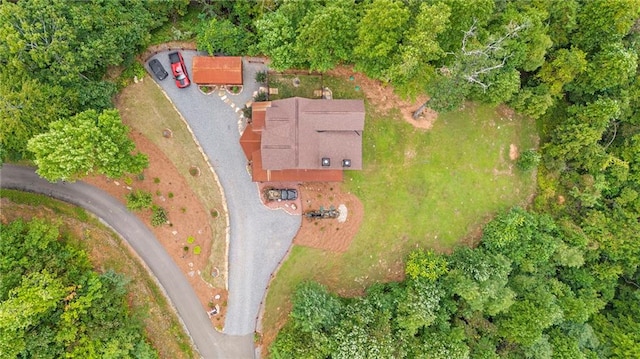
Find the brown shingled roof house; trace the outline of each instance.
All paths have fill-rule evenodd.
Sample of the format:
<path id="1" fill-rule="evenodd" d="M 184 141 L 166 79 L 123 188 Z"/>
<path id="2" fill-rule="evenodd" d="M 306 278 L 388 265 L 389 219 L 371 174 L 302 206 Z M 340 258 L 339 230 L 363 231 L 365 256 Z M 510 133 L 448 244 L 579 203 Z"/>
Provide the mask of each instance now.
<path id="1" fill-rule="evenodd" d="M 362 169 L 362 136 L 365 114 L 363 100 L 315 100 L 296 97 L 268 102 L 257 102 L 252 105 L 252 122 L 248 125 L 240 139 L 241 146 L 251 164 L 253 181 L 257 182 L 292 181 L 306 182 L 315 181 L 342 181 L 344 169 Z"/>
<path id="2" fill-rule="evenodd" d="M 200 56 L 195 56 L 193 59 L 192 73 L 194 82 L 199 85 L 243 85 L 242 64 L 242 57 L 222 57 Z"/>

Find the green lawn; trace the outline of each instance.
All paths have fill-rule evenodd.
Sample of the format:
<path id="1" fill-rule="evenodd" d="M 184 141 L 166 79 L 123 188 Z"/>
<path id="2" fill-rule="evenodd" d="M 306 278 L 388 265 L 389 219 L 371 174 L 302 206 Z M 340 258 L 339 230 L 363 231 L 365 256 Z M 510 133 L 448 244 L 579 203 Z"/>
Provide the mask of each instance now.
<path id="1" fill-rule="evenodd" d="M 471 244 L 479 237 L 481 225 L 498 211 L 517 205 L 526 205 L 535 188 L 533 173 L 519 173 L 509 157 L 510 144 L 515 144 L 520 150 L 536 147 L 535 122 L 517 116 L 510 120 L 497 113 L 494 107 L 469 103 L 465 109 L 440 116 L 432 129 L 427 131 L 417 130 L 400 119 L 397 113 L 379 114 L 368 104 L 363 146 L 365 170 L 348 172 L 344 182 L 345 189 L 356 194 L 364 204 L 365 214 L 361 229 L 346 253 L 339 254 L 295 246 L 272 283 L 268 294 L 263 325 L 267 338 L 274 334 L 278 323 L 285 318 L 291 292 L 300 281 L 312 279 L 328 285 L 331 290 L 348 295 L 356 295 L 373 282 L 395 280 L 402 276 L 404 258 L 413 249 L 419 247 L 448 251 L 459 244 Z M 354 93 L 353 82 L 342 85 L 337 81 L 330 84 L 334 93 L 359 97 L 360 93 Z"/>
<path id="2" fill-rule="evenodd" d="M 268 99 L 273 100 L 295 97 L 297 96 L 307 98 L 321 98 L 321 92 L 319 95 L 315 92 L 322 90 L 322 77 L 318 75 L 290 74 L 285 74 L 269 73 L 269 88 L 278 88 L 278 94 L 270 94 Z M 297 85 L 294 85 L 294 80 L 297 80 Z"/>

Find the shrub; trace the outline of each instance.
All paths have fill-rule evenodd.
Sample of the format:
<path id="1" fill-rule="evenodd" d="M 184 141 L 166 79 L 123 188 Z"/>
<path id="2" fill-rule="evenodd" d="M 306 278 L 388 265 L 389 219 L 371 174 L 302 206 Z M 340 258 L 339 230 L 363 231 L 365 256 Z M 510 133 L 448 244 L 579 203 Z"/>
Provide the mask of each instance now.
<path id="1" fill-rule="evenodd" d="M 194 254 L 199 255 L 201 252 L 201 247 L 199 246 L 195 246 L 193 250 Z"/>
<path id="2" fill-rule="evenodd" d="M 257 83 L 264 84 L 267 82 L 267 72 L 265 71 L 259 71 L 261 72 L 257 72 L 255 76 L 255 80 Z"/>
<path id="3" fill-rule="evenodd" d="M 516 163 L 517 168 L 522 171 L 528 171 L 538 166 L 541 158 L 540 154 L 534 149 L 529 149 L 529 150 L 522 152 Z"/>
<path id="4" fill-rule="evenodd" d="M 120 75 L 117 80 L 117 88 L 121 89 L 127 86 L 133 82 L 134 78 L 143 79 L 147 73 L 143 65 L 137 61 L 134 61 L 124 69 Z"/>
<path id="5" fill-rule="evenodd" d="M 261 91 L 260 92 L 259 91 L 255 97 L 254 95 L 254 101 L 257 102 L 263 102 L 268 100 L 267 92 Z"/>
<path id="6" fill-rule="evenodd" d="M 173 198 L 174 196 L 173 192 L 169 192 L 168 195 L 169 198 Z"/>
<path id="7" fill-rule="evenodd" d="M 171 31 L 172 33 L 172 39 L 175 41 L 182 41 L 191 40 L 195 34 L 191 31 L 187 30 L 182 30 L 175 27 L 172 27 Z"/>
<path id="8" fill-rule="evenodd" d="M 195 239 L 193 236 L 188 236 L 187 241 L 187 243 L 192 244 L 190 243 L 194 243 Z"/>
<path id="9" fill-rule="evenodd" d="M 140 210 L 144 209 L 151 208 L 152 204 L 152 194 L 148 192 L 140 190 L 136 190 L 131 192 L 126 195 L 127 203 L 126 205 L 128 209 L 133 210 Z"/>
<path id="10" fill-rule="evenodd" d="M 166 223 L 168 220 L 167 212 L 166 211 L 163 207 L 159 206 L 153 206 L 153 211 L 151 219 L 151 224 L 155 227 L 160 226 Z"/>
<path id="11" fill-rule="evenodd" d="M 160 178 L 156 177 L 155 176 L 153 180 L 155 184 L 159 184 L 160 182 Z"/>
<path id="12" fill-rule="evenodd" d="M 252 118 L 252 107 L 250 107 L 244 106 L 242 110 L 243 114 L 245 118 L 250 119 Z"/>

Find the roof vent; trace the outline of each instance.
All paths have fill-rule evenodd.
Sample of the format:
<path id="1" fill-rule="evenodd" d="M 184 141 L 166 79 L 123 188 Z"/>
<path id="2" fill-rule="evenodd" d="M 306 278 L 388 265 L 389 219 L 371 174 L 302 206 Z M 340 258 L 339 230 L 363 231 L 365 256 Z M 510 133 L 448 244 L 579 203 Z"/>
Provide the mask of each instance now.
<path id="1" fill-rule="evenodd" d="M 342 162 L 342 167 L 351 167 L 351 160 L 349 159 L 343 159 Z"/>
<path id="2" fill-rule="evenodd" d="M 330 158 L 326 157 L 323 157 L 321 161 L 322 168 L 323 167 L 329 167 L 330 165 Z"/>

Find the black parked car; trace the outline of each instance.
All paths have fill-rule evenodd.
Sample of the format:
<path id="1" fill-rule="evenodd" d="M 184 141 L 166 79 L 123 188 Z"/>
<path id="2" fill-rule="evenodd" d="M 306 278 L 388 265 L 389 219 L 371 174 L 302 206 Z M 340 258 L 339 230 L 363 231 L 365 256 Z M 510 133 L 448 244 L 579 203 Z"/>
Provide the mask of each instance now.
<path id="1" fill-rule="evenodd" d="M 160 80 L 161 80 L 165 79 L 168 75 L 167 71 L 166 71 L 158 59 L 153 59 L 149 62 L 149 66 L 156 77 Z"/>
<path id="2" fill-rule="evenodd" d="M 297 191 L 294 189 L 267 189 L 265 192 L 267 200 L 272 201 L 292 201 L 297 199 L 298 195 Z"/>

